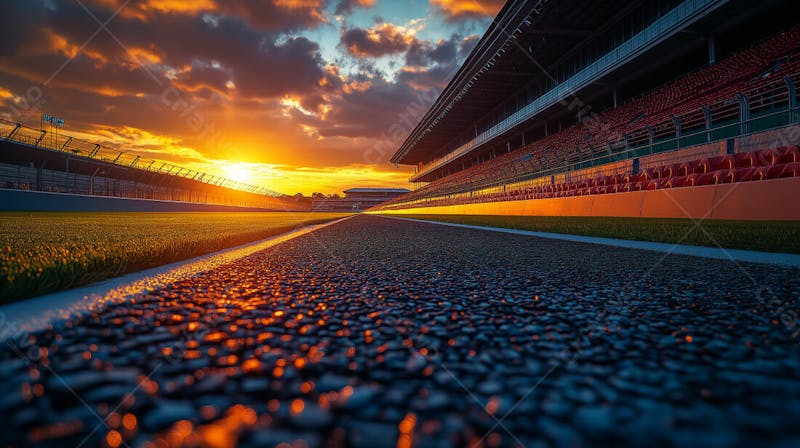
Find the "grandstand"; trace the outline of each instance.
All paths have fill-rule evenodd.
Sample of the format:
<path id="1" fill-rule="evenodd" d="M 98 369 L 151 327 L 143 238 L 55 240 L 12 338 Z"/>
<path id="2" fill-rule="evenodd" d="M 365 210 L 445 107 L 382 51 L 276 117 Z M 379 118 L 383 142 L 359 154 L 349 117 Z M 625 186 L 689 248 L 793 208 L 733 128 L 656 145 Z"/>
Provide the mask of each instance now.
<path id="1" fill-rule="evenodd" d="M 137 155 L 104 147 L 98 144 L 65 135 L 49 133 L 45 130 L 29 128 L 21 124 L 0 119 L 0 189 L 72 194 L 90 197 L 96 196 L 154 201 L 162 201 L 273 210 L 306 210 L 310 208 L 310 201 L 300 201 L 273 191 L 156 160 L 146 160 Z"/>
<path id="2" fill-rule="evenodd" d="M 762 219 L 800 219 L 800 113 L 797 88 L 800 79 L 800 30 L 789 1 L 769 0 L 758 2 L 739 0 L 582 1 L 572 0 L 529 1 L 509 0 L 453 79 L 391 159 L 394 164 L 414 165 L 414 191 L 382 205 L 376 210 L 406 213 L 439 213 L 630 216 Z"/>
<path id="3" fill-rule="evenodd" d="M 318 198 L 313 201 L 312 206 L 312 211 L 333 211 L 360 212 L 383 203 L 391 200 L 410 191 L 406 189 L 386 188 L 351 188 L 343 191 L 345 198 Z"/>

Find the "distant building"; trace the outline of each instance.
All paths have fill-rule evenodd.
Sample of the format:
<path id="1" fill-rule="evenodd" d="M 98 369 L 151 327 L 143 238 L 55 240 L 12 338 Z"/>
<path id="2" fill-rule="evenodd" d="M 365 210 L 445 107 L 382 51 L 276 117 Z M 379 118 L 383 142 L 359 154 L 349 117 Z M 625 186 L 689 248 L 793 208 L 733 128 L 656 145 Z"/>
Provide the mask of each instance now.
<path id="1" fill-rule="evenodd" d="M 313 203 L 312 211 L 350 211 L 359 212 L 393 199 L 404 194 L 409 193 L 408 189 L 388 188 L 352 188 L 344 191 L 345 198 L 335 198 L 315 199 Z"/>

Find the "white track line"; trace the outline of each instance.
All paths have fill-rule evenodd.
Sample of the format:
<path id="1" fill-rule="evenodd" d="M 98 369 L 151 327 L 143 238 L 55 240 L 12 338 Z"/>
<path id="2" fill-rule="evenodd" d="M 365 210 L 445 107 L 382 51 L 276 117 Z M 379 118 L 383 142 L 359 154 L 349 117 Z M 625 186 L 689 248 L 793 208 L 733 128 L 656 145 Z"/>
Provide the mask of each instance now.
<path id="1" fill-rule="evenodd" d="M 56 292 L 0 306 L 0 341 L 29 332 L 45 328 L 56 320 L 65 319 L 90 312 L 110 302 L 115 303 L 126 300 L 139 293 L 153 290 L 175 281 L 203 273 L 238 259 L 320 229 L 343 221 L 353 216 L 351 216 L 325 223 L 301 227 L 292 231 L 257 241 L 211 253 L 194 258 L 125 275 L 73 289 Z"/>
<path id="2" fill-rule="evenodd" d="M 439 221 L 418 219 L 381 215 L 371 215 L 394 219 L 489 231 L 554 239 L 575 242 L 597 244 L 624 248 L 635 249 L 724 260 L 777 265 L 792 267 L 800 267 L 800 255 L 792 254 L 763 252 L 733 249 L 724 249 L 708 247 L 639 241 L 619 239 L 533 231 L 474 225 L 452 223 Z"/>

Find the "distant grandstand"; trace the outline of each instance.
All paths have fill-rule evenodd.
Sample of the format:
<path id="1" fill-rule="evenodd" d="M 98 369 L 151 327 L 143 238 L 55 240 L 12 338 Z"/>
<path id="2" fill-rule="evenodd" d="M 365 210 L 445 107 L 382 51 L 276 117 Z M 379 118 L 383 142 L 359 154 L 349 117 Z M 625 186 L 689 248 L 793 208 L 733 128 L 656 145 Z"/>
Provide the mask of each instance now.
<path id="1" fill-rule="evenodd" d="M 0 189 L 72 194 L 78 195 L 176 202 L 278 210 L 309 209 L 311 202 L 302 202 L 274 191 L 185 168 L 165 162 L 144 159 L 137 155 L 106 148 L 98 144 L 60 134 L 56 135 L 44 129 L 34 129 L 0 118 Z"/>
<path id="2" fill-rule="evenodd" d="M 394 164 L 413 165 L 415 190 L 377 208 L 380 212 L 632 216 L 760 219 L 800 219 L 800 112 L 797 87 L 800 81 L 800 29 L 790 1 L 778 0 L 753 1 L 737 0 L 583 1 L 571 0 L 531 1 L 509 0 L 453 79 L 391 159 Z"/>
<path id="3" fill-rule="evenodd" d="M 392 200 L 410 191 L 406 189 L 388 188 L 353 188 L 343 191 L 345 198 L 321 198 L 313 200 L 312 211 L 334 211 L 359 212 Z"/>

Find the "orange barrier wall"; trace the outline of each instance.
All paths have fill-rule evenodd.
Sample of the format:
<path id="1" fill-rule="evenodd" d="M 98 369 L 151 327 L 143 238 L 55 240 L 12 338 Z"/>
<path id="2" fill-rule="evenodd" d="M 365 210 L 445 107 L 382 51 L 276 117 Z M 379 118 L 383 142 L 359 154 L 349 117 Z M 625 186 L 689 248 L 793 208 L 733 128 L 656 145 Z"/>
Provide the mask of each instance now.
<path id="1" fill-rule="evenodd" d="M 367 213 L 408 214 L 453 214 L 476 215 L 543 216 L 600 216 L 623 217 L 717 219 L 756 220 L 800 220 L 800 177 L 714 185 L 570 197 L 493 202 L 415 208 Z"/>

